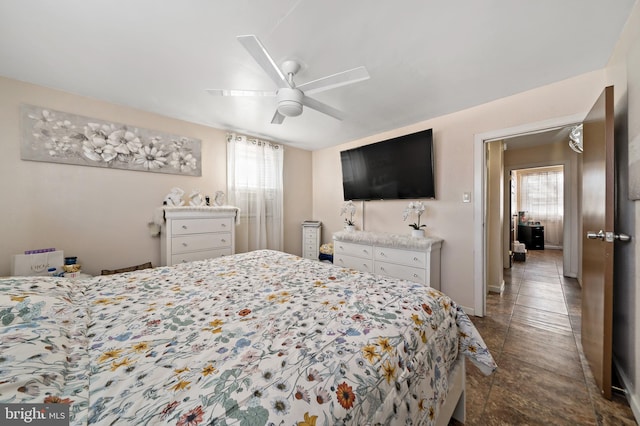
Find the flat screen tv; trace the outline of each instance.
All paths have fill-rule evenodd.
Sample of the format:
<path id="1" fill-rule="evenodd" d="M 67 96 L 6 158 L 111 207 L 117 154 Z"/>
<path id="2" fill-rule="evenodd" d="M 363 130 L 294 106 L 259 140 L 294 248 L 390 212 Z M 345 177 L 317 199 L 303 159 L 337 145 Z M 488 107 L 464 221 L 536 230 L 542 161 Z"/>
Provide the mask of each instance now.
<path id="1" fill-rule="evenodd" d="M 433 142 L 433 134 L 432 129 L 422 131 L 340 152 L 341 158 L 344 200 L 382 200 L 424 198 L 435 198 Z"/>

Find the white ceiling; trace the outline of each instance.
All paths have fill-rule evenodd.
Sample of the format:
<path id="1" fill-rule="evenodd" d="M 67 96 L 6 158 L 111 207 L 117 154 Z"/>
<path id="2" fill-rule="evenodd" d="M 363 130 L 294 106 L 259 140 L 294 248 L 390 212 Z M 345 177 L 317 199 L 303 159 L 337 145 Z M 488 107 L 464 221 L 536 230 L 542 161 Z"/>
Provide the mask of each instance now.
<path id="1" fill-rule="evenodd" d="M 479 0 L 466 2 L 426 0 L 261 0 L 0 0 L 0 75 L 226 130 L 232 130 L 311 150 L 339 144 L 449 113 L 605 67 L 635 0 Z M 213 97 L 204 89 L 275 89 L 274 84 L 237 40 L 236 35 L 256 34 L 278 64 L 287 59 L 296 59 L 304 65 L 294 81 L 299 84 L 359 66 L 367 67 L 371 79 L 318 94 L 313 97 L 348 114 L 343 122 L 306 108 L 300 117 L 287 118 L 281 126 L 270 123 L 276 104 L 275 98 L 243 98 Z"/>

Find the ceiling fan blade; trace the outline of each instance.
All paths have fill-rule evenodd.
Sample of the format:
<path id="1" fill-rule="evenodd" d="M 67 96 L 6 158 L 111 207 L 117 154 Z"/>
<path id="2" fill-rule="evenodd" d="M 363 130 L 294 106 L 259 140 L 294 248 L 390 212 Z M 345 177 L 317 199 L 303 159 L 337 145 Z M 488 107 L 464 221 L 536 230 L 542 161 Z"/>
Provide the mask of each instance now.
<path id="1" fill-rule="evenodd" d="M 303 105 L 316 110 L 322 113 L 326 114 L 339 120 L 343 120 L 345 118 L 345 114 L 341 111 L 334 108 L 328 105 L 309 97 L 304 96 L 302 101 Z"/>
<path id="2" fill-rule="evenodd" d="M 277 109 L 271 121 L 271 124 L 282 124 L 285 118 L 285 116 L 280 113 Z"/>
<path id="3" fill-rule="evenodd" d="M 255 35 L 245 35 L 236 37 L 238 40 L 245 48 L 254 59 L 276 84 L 279 88 L 286 87 L 291 87 L 286 77 L 273 60 L 264 46 Z"/>
<path id="4" fill-rule="evenodd" d="M 265 91 L 243 90 L 236 90 L 214 89 L 208 89 L 205 91 L 212 95 L 217 96 L 235 96 L 254 97 L 258 96 L 271 97 L 276 96 L 276 92 L 272 91 Z"/>
<path id="5" fill-rule="evenodd" d="M 366 80 L 370 78 L 369 74 L 365 67 L 356 68 L 338 73 L 305 83 L 297 86 L 297 88 L 301 90 L 306 94 L 311 94 L 318 93 L 322 91 L 328 90 Z"/>

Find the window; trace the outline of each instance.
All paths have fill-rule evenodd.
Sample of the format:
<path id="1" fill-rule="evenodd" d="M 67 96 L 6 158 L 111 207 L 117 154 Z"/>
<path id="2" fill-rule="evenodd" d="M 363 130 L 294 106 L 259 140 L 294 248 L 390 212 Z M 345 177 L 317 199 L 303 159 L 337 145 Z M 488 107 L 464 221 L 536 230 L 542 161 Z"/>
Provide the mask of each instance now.
<path id="1" fill-rule="evenodd" d="M 545 245 L 562 247 L 562 236 L 564 212 L 564 174 L 562 166 L 554 167 L 522 170 L 518 171 L 518 184 L 519 194 L 518 211 L 524 211 L 527 221 L 540 222 L 545 228 Z"/>
<path id="2" fill-rule="evenodd" d="M 282 249 L 283 207 L 283 146 L 269 142 L 230 133 L 227 138 L 227 190 L 230 203 L 240 208 L 241 217 L 245 219 L 246 233 L 238 232 L 236 239 L 239 244 L 238 251 L 246 251 L 260 249 Z M 245 241 L 239 241 L 245 236 Z"/>
<path id="3" fill-rule="evenodd" d="M 563 216 L 563 171 L 546 171 L 544 172 L 526 172 L 521 174 L 521 197 L 520 210 L 527 212 L 527 217 L 533 220 L 561 219 Z"/>
<path id="4" fill-rule="evenodd" d="M 278 157 L 282 150 L 280 146 L 256 140 L 243 141 L 236 141 L 234 149 L 235 151 L 234 167 L 229 171 L 234 173 L 233 180 L 235 188 L 247 191 L 276 190 L 279 186 L 279 176 L 283 172 L 278 166 L 280 161 Z M 268 148 L 265 144 L 269 144 Z"/>

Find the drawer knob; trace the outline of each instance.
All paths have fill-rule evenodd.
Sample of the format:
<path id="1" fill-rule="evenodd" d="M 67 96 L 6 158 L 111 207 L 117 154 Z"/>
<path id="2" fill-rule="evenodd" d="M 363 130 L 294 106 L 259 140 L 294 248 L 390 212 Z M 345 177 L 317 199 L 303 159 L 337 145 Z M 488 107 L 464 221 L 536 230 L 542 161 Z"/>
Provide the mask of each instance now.
<path id="1" fill-rule="evenodd" d="M 419 259 L 416 257 L 415 256 L 413 260 L 417 262 Z"/>
<path id="2" fill-rule="evenodd" d="M 221 239 L 221 242 L 226 243 L 226 240 L 225 239 Z"/>
<path id="3" fill-rule="evenodd" d="M 417 279 L 418 275 L 414 273 L 413 276 L 414 277 L 416 277 Z"/>
<path id="4" fill-rule="evenodd" d="M 226 227 L 226 225 L 227 224 L 223 223 L 222 222 L 221 227 L 225 228 L 223 227 Z"/>
<path id="5" fill-rule="evenodd" d="M 186 230 L 187 229 L 188 229 L 187 225 L 182 225 L 182 228 Z"/>
<path id="6" fill-rule="evenodd" d="M 380 252 L 380 254 L 383 258 L 384 257 L 386 256 L 384 252 Z"/>
<path id="7" fill-rule="evenodd" d="M 184 242 L 181 244 L 185 247 L 186 247 L 189 245 L 185 242 Z"/>
<path id="8" fill-rule="evenodd" d="M 380 267 L 380 270 L 384 272 L 385 272 L 385 268 L 384 267 Z"/>

